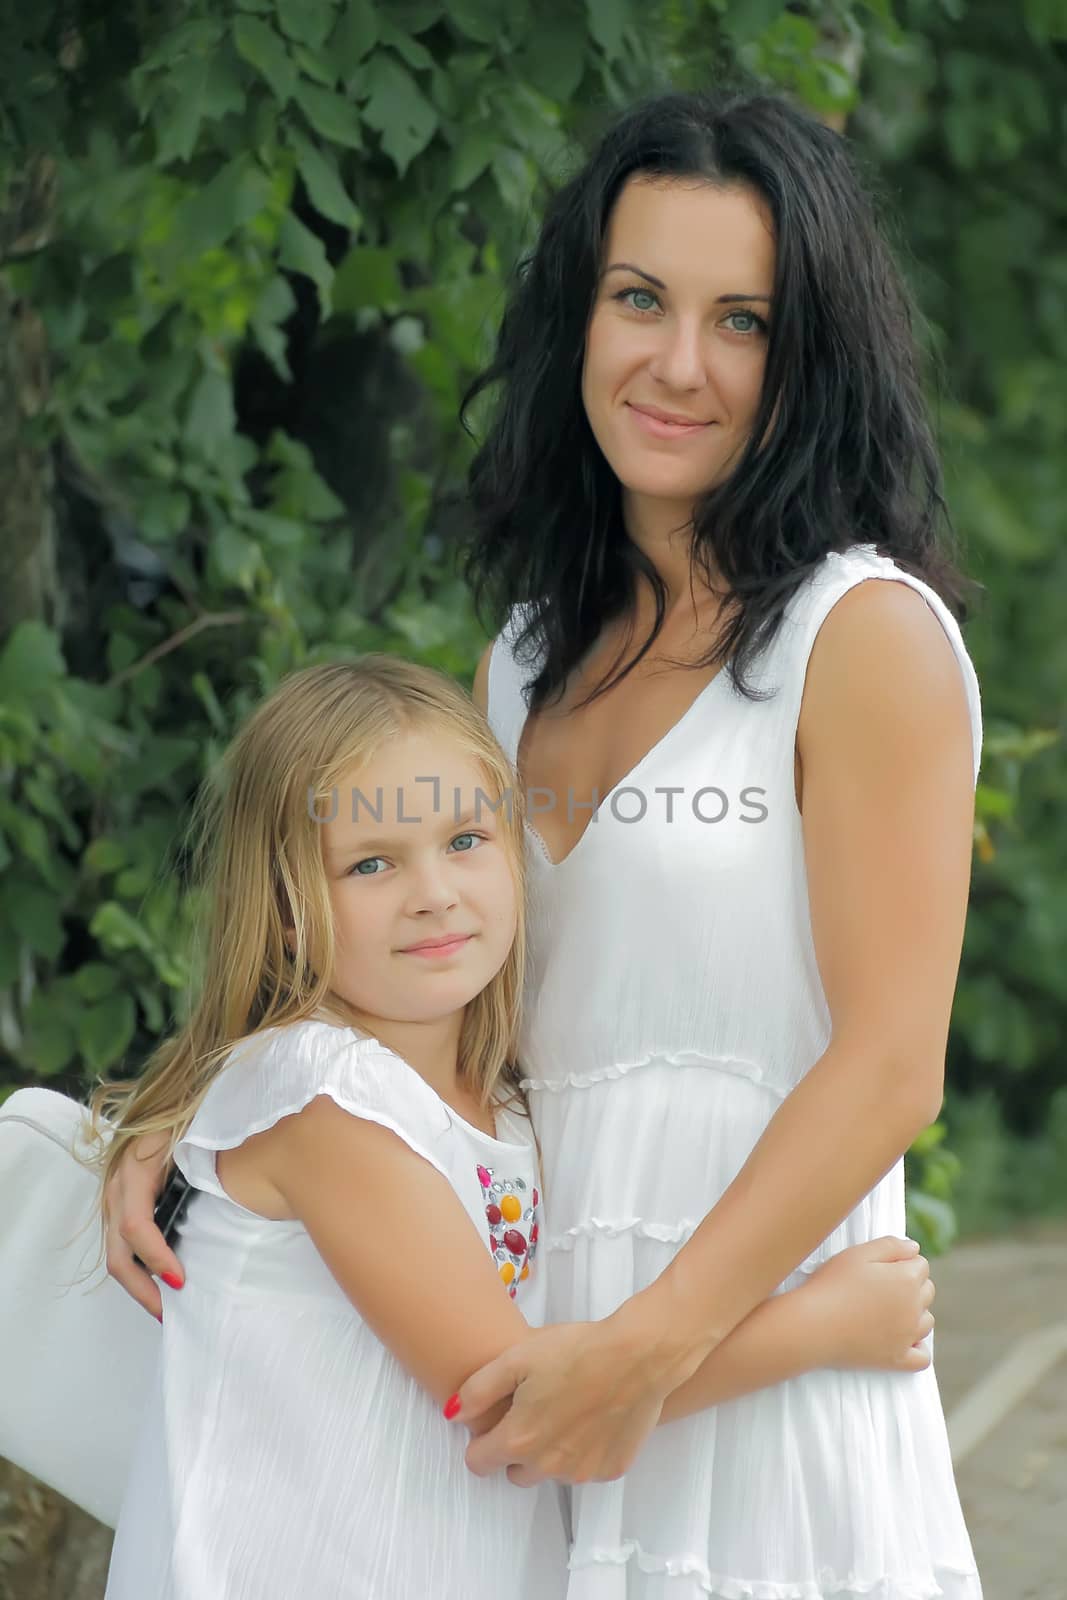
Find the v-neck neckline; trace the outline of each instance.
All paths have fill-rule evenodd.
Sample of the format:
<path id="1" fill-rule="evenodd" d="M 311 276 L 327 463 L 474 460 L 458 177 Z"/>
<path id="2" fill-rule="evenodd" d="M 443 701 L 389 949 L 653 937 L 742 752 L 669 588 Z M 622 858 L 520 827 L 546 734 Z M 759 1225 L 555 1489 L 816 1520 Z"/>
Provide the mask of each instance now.
<path id="1" fill-rule="evenodd" d="M 682 713 L 644 753 L 608 790 L 591 813 L 584 829 L 567 853 L 558 860 L 553 859 L 542 836 L 526 818 L 524 827 L 539 849 L 542 859 L 553 872 L 559 872 L 575 857 L 592 829 L 596 826 L 603 811 L 620 789 L 626 787 L 687 722 L 702 704 L 713 688 L 728 672 L 728 663 L 724 663 L 700 690 Z M 515 748 L 517 764 L 518 751 L 529 721 L 529 712 L 522 722 Z M 522 781 L 526 789 L 526 780 L 523 774 Z"/>

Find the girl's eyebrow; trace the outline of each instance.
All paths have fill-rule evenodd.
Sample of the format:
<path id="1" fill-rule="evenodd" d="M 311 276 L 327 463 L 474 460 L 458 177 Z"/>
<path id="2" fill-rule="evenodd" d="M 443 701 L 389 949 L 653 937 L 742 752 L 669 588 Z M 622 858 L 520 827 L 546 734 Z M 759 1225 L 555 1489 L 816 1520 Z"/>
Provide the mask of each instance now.
<path id="1" fill-rule="evenodd" d="M 642 278 L 657 288 L 666 290 L 666 283 L 632 264 L 621 262 L 611 264 L 603 270 L 601 277 L 616 271 L 626 271 Z M 754 301 L 771 302 L 772 297 L 765 294 L 729 293 L 717 296 L 716 303 L 729 303 Z"/>
<path id="2" fill-rule="evenodd" d="M 326 854 L 333 856 L 343 856 L 375 850 L 391 850 L 406 843 L 410 835 L 403 831 L 392 835 L 356 835 L 348 841 L 326 847 Z M 480 810 L 467 810 L 458 819 L 448 816 L 443 807 L 437 814 L 444 816 L 445 820 L 441 828 L 442 837 L 458 835 L 466 831 L 466 824 L 473 823 L 484 825 Z M 418 822 L 426 819 L 412 817 L 411 822 Z"/>

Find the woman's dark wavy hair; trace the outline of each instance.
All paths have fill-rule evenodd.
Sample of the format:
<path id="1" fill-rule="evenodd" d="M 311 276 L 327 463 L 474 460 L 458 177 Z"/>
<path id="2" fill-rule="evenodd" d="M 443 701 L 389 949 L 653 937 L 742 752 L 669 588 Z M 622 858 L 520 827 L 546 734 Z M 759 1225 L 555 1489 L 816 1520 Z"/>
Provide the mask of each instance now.
<path id="1" fill-rule="evenodd" d="M 718 570 L 731 592 L 724 631 L 699 665 L 728 665 L 738 690 L 755 698 L 745 673 L 777 630 L 789 599 L 827 553 L 867 542 L 931 585 L 961 617 L 966 583 L 954 565 L 937 455 L 921 391 L 909 299 L 842 138 L 805 112 L 772 93 L 665 94 L 636 105 L 616 121 L 583 167 L 550 201 L 535 248 L 516 269 L 493 360 L 462 398 L 464 426 L 471 403 L 486 389 L 497 389 L 495 413 L 468 475 L 473 527 L 463 564 L 480 613 L 497 628 L 515 603 L 528 605 L 519 646 L 537 649 L 540 668 L 529 689 L 533 710 L 557 694 L 610 619 L 629 609 L 639 571 L 652 582 L 657 620 L 634 663 L 597 686 L 591 700 L 626 675 L 656 639 L 665 616 L 666 589 L 651 563 L 624 534 L 620 486 L 591 433 L 580 394 L 586 325 L 594 302 L 609 216 L 621 188 L 632 175 L 750 186 L 768 205 L 776 233 L 776 269 L 764 388 L 750 439 L 732 474 L 695 506 L 693 560 L 698 571 Z"/>

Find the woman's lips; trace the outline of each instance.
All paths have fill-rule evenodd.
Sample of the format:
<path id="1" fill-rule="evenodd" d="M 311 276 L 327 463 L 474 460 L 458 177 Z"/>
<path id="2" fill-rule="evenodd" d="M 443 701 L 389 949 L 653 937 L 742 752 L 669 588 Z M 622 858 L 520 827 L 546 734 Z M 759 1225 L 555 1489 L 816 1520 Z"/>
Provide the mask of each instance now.
<path id="1" fill-rule="evenodd" d="M 635 421 L 642 430 L 654 437 L 664 439 L 683 439 L 700 433 L 713 424 L 701 422 L 678 422 L 654 415 L 631 403 L 626 403 Z"/>

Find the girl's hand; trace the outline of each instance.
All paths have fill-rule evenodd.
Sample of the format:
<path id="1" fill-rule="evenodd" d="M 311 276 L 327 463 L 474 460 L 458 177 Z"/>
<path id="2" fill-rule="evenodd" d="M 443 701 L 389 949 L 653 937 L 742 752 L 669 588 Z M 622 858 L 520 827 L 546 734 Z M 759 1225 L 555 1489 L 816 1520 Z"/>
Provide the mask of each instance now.
<path id="1" fill-rule="evenodd" d="M 822 1366 L 913 1372 L 925 1370 L 931 1363 L 930 1351 L 922 1342 L 935 1326 L 930 1307 L 936 1293 L 927 1262 L 911 1241 L 888 1237 L 844 1250 L 822 1265 L 796 1294 L 808 1297 L 810 1311 L 818 1308 L 819 1325 L 825 1328 L 826 1356 Z"/>
<path id="2" fill-rule="evenodd" d="M 619 1478 L 629 1467 L 658 1421 L 671 1381 L 653 1376 L 658 1367 L 645 1340 L 631 1323 L 610 1318 L 601 1322 L 555 1325 L 532 1331 L 529 1337 L 475 1373 L 459 1390 L 460 1408 L 454 1419 L 478 1432 L 481 1415 L 508 1395 L 513 1397 L 509 1411 L 496 1426 L 468 1444 L 466 1464 L 479 1477 L 506 1468 L 510 1482 L 528 1487 L 550 1478 L 571 1484 Z"/>
<path id="3" fill-rule="evenodd" d="M 135 1301 L 159 1320 L 163 1320 L 161 1294 L 151 1274 L 165 1278 L 176 1288 L 184 1282 L 184 1270 L 155 1224 L 153 1215 L 156 1199 L 164 1184 L 167 1166 L 165 1137 L 146 1135 L 131 1142 L 104 1186 L 103 1207 L 106 1232 L 106 1263 L 108 1272 Z"/>

